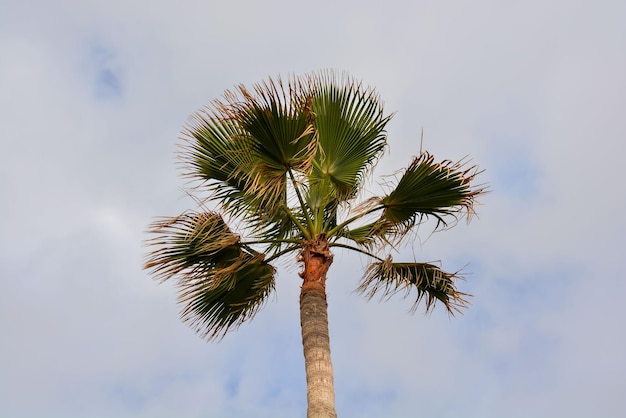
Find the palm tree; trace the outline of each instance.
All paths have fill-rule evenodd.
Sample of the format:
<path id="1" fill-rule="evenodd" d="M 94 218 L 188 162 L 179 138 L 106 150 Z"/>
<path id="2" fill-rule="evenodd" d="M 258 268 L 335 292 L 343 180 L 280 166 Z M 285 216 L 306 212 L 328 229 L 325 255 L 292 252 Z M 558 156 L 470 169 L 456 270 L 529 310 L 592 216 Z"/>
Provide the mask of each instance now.
<path id="1" fill-rule="evenodd" d="M 179 302 L 184 305 L 180 316 L 205 338 L 217 339 L 254 316 L 274 289 L 276 270 L 272 264 L 280 257 L 291 254 L 302 264 L 300 310 L 307 385 L 308 417 L 336 417 L 327 314 L 326 287 L 327 272 L 333 261 L 332 247 L 352 250 L 372 258 L 357 289 L 368 298 L 415 290 L 415 306 L 423 300 L 427 312 L 439 301 L 451 315 L 465 307 L 467 295 L 454 287 L 458 274 L 443 271 L 436 263 L 394 262 L 387 252 L 403 242 L 411 230 L 428 219 L 437 220 L 437 229 L 463 217 L 470 219 L 476 199 L 485 189 L 470 184 L 478 173 L 477 167 L 449 161 L 437 163 L 431 154 L 420 151 L 405 170 L 386 183 L 388 191 L 385 195 L 359 199 L 364 182 L 386 147 L 386 126 L 392 115 L 385 115 L 379 98 L 373 89 L 365 87 L 347 75 L 324 71 L 283 81 L 270 79 L 249 89 L 241 85 L 234 91 L 229 91 L 192 117 L 185 130 L 181 155 L 186 176 L 199 181 L 192 191 L 208 193 L 200 202 L 203 210 L 185 212 L 179 216 L 160 219 L 151 225 L 148 245 L 152 247 L 145 266 L 159 280 L 175 280 L 179 288 Z"/>

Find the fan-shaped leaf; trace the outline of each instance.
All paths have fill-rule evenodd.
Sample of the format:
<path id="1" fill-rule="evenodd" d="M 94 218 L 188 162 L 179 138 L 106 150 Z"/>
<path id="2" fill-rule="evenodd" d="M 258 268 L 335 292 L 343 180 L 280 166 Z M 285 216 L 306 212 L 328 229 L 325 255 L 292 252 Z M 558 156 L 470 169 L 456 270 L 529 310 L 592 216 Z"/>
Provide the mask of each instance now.
<path id="1" fill-rule="evenodd" d="M 411 310 L 415 311 L 421 301 L 425 300 L 426 313 L 434 307 L 436 301 L 443 303 L 449 313 L 453 315 L 468 304 L 466 299 L 469 295 L 458 291 L 455 286 L 454 280 L 460 278 L 456 273 L 449 273 L 445 272 L 435 265 L 430 263 L 393 263 L 390 255 L 386 260 L 370 264 L 357 291 L 370 299 L 380 292 L 382 298 L 386 298 L 398 293 L 405 293 L 406 297 L 415 289 L 417 296 Z"/>
<path id="2" fill-rule="evenodd" d="M 156 249 L 149 254 L 145 267 L 151 269 L 156 278 L 163 280 L 175 279 L 181 290 L 179 301 L 186 304 L 182 313 L 184 320 L 190 321 L 197 332 L 210 338 L 222 336 L 231 328 L 237 326 L 254 315 L 274 288 L 274 267 L 264 262 L 264 255 L 254 252 L 240 243 L 239 237 L 232 233 L 219 214 L 211 212 L 206 213 L 187 213 L 175 218 L 168 218 L 157 222 L 152 225 L 150 232 L 158 235 L 147 243 Z"/>
<path id="3" fill-rule="evenodd" d="M 274 268 L 263 261 L 263 255 L 254 256 L 240 251 L 239 256 L 224 260 L 208 275 L 202 280 L 181 281 L 181 292 L 178 300 L 186 305 L 182 313 L 183 320 L 188 321 L 198 333 L 210 339 L 223 337 L 231 328 L 238 326 L 255 315 L 267 299 L 269 295 L 274 289 Z"/>
<path id="4" fill-rule="evenodd" d="M 341 201 L 353 198 L 359 190 L 360 183 L 368 170 L 374 164 L 386 145 L 386 133 L 384 129 L 391 116 L 384 116 L 380 100 L 372 89 L 366 88 L 345 75 L 339 79 L 331 72 L 325 72 L 310 77 L 309 81 L 313 99 L 311 106 L 314 117 L 313 123 L 320 148 L 316 156 L 313 170 L 310 177 L 311 189 L 318 188 L 317 193 L 323 196 L 332 193 L 329 198 Z"/>
<path id="5" fill-rule="evenodd" d="M 463 164 L 446 161 L 439 163 L 434 163 L 434 157 L 425 152 L 416 157 L 400 178 L 394 190 L 380 200 L 384 208 L 382 218 L 391 223 L 398 226 L 403 226 L 402 231 L 410 229 L 413 225 L 424 217 L 432 216 L 436 218 L 439 224 L 446 225 L 445 217 L 465 214 L 471 217 L 476 197 L 484 192 L 482 187 L 472 188 L 470 182 L 478 173 L 476 166 L 465 168 Z"/>

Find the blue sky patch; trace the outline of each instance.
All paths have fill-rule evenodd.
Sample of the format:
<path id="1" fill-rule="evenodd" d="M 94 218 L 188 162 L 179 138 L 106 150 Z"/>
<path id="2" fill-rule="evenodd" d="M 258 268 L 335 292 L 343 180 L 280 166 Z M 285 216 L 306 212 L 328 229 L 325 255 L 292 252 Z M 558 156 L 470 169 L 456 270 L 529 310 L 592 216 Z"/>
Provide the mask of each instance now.
<path id="1" fill-rule="evenodd" d="M 105 100 L 120 99 L 123 95 L 123 84 L 120 67 L 117 57 L 114 51 L 99 44 L 96 44 L 90 48 L 88 55 L 88 67 L 91 73 L 90 80 L 92 84 L 91 88 L 96 99 L 101 100 Z"/>
<path id="2" fill-rule="evenodd" d="M 504 194 L 516 197 L 522 199 L 534 198 L 539 192 L 542 173 L 539 164 L 534 158 L 528 145 L 519 140 L 504 137 L 491 142 L 491 158 L 489 162 L 490 185 L 493 190 L 497 190 L 498 194 Z"/>
<path id="3" fill-rule="evenodd" d="M 97 73 L 95 83 L 95 93 L 98 98 L 110 98 L 121 97 L 122 93 L 122 88 L 119 76 L 112 70 L 108 68 L 100 68 Z"/>

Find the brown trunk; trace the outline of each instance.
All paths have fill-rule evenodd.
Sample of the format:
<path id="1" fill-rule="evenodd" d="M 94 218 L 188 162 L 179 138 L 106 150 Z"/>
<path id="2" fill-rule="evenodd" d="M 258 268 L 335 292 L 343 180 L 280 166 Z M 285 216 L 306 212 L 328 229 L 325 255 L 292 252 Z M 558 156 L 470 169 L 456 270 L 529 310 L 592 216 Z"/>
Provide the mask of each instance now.
<path id="1" fill-rule="evenodd" d="M 333 372 L 331 363 L 326 294 L 325 290 L 326 274 L 332 262 L 332 258 L 325 235 L 321 234 L 317 239 L 305 242 L 299 260 L 304 262 L 304 270 L 300 274 L 304 281 L 301 289 L 300 306 L 302 337 L 304 351 L 307 386 L 307 418 L 337 418 L 334 403 L 334 395 Z"/>

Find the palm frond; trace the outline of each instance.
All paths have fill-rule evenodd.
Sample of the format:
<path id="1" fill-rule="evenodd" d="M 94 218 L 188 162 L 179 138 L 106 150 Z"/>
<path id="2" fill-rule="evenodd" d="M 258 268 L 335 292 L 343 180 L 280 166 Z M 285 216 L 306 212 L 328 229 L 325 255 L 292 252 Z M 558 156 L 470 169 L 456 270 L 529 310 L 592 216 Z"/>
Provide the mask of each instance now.
<path id="1" fill-rule="evenodd" d="M 259 83 L 254 86 L 254 95 L 243 86 L 238 88 L 244 100 L 236 105 L 232 116 L 240 122 L 242 127 L 248 132 L 252 148 L 260 162 L 270 171 L 275 171 L 281 175 L 289 169 L 303 172 L 307 171 L 316 150 L 313 140 L 313 127 L 311 123 L 311 116 L 307 108 L 307 97 L 303 95 L 299 79 L 292 79 L 286 87 L 280 78 L 275 82 L 270 78 L 267 82 Z"/>
<path id="2" fill-rule="evenodd" d="M 188 175 L 208 182 L 211 199 L 217 200 L 234 215 L 246 214 L 255 216 L 273 212 L 280 205 L 285 203 L 287 192 L 287 172 L 292 169 L 304 172 L 308 171 L 317 147 L 315 143 L 310 117 L 306 110 L 306 100 L 298 86 L 299 81 L 295 78 L 286 87 L 279 78 L 276 83 L 271 78 L 268 82 L 257 84 L 252 92 L 240 85 L 236 92 L 226 91 L 223 100 L 215 100 L 206 108 L 194 116 L 188 125 L 185 135 L 187 141 L 182 153 L 183 159 L 187 164 Z"/>
<path id="3" fill-rule="evenodd" d="M 145 242 L 148 246 L 156 249 L 149 253 L 144 267 L 150 271 L 158 280 L 166 280 L 177 277 L 200 277 L 208 271 L 214 268 L 227 251 L 239 243 L 239 237 L 232 232 L 218 213 L 210 212 L 200 213 L 188 212 L 176 217 L 164 218 L 153 223 L 147 231 L 154 237 Z"/>
<path id="4" fill-rule="evenodd" d="M 254 315 L 262 305 L 274 287 L 274 268 L 264 261 L 264 254 L 255 252 L 240 244 L 240 239 L 227 226 L 220 215 L 214 212 L 198 213 L 189 212 L 176 217 L 163 219 L 152 224 L 149 231 L 155 237 L 147 241 L 147 245 L 156 248 L 150 253 L 144 267 L 152 272 L 155 278 L 163 281 L 172 279 L 176 281 L 181 290 L 179 301 L 185 304 L 182 313 L 183 319 L 190 322 L 196 331 L 210 339 L 222 336 L 230 329 L 239 325 Z"/>
<path id="5" fill-rule="evenodd" d="M 311 106 L 319 149 L 314 162 L 310 178 L 311 188 L 319 187 L 318 193 L 322 195 L 333 192 L 332 198 L 341 201 L 354 197 L 358 191 L 362 180 L 381 154 L 386 145 L 386 136 L 385 127 L 391 116 L 384 116 L 380 99 L 373 89 L 367 88 L 345 75 L 339 77 L 329 70 L 310 76 L 309 83 L 313 98 Z"/>
<path id="6" fill-rule="evenodd" d="M 193 116 L 188 123 L 185 140 L 182 148 L 181 157 L 187 170 L 185 175 L 190 178 L 202 180 L 201 187 L 207 188 L 209 192 L 209 199 L 217 202 L 234 216 L 244 213 L 251 215 L 258 213 L 260 203 L 256 196 L 248 192 L 249 178 L 247 174 L 251 169 L 254 161 L 245 137 L 245 133 L 238 124 L 231 120 L 222 118 L 208 108 Z"/>
<path id="7" fill-rule="evenodd" d="M 273 211 L 284 198 L 276 199 L 274 198 L 286 194 L 288 180 L 287 175 L 290 170 L 308 172 L 311 162 L 316 150 L 310 118 L 304 111 L 304 99 L 289 96 L 281 82 L 277 84 L 271 81 L 256 86 L 256 95 L 253 95 L 243 87 L 239 87 L 246 101 L 239 103 L 233 116 L 247 133 L 245 138 L 248 142 L 250 154 L 254 162 L 247 173 L 247 189 L 248 193 L 259 197 L 268 211 Z"/>
<path id="8" fill-rule="evenodd" d="M 275 287 L 275 269 L 270 265 L 264 262 L 262 254 L 254 256 L 240 251 L 238 256 L 225 260 L 209 275 L 202 280 L 181 281 L 180 286 L 181 290 L 179 301 L 186 304 L 182 312 L 183 321 L 187 322 L 201 335 L 210 339 L 221 338 L 231 329 L 237 327 L 254 316 L 263 305 Z"/>
<path id="9" fill-rule="evenodd" d="M 462 308 L 467 306 L 468 302 L 465 298 L 471 295 L 457 291 L 454 280 L 461 278 L 457 273 L 446 273 L 436 265 L 431 263 L 394 263 L 390 255 L 386 260 L 369 264 L 363 279 L 356 291 L 366 296 L 370 301 L 376 294 L 380 294 L 381 298 L 385 299 L 402 292 L 407 297 L 415 290 L 417 294 L 416 299 L 411 309 L 413 313 L 424 300 L 426 313 L 432 309 L 437 301 L 442 302 L 449 314 L 460 313 Z"/>
<path id="10" fill-rule="evenodd" d="M 473 187 L 470 183 L 479 172 L 476 166 L 466 168 L 463 162 L 444 161 L 440 163 L 435 163 L 434 157 L 424 152 L 416 157 L 402 175 L 394 189 L 380 200 L 380 204 L 384 207 L 382 218 L 398 228 L 398 233 L 402 234 L 426 217 L 432 216 L 438 220 L 438 226 L 446 226 L 448 217 L 456 219 L 463 216 L 467 216 L 469 220 L 474 213 L 474 206 L 477 197 L 486 191 L 481 186 Z"/>

